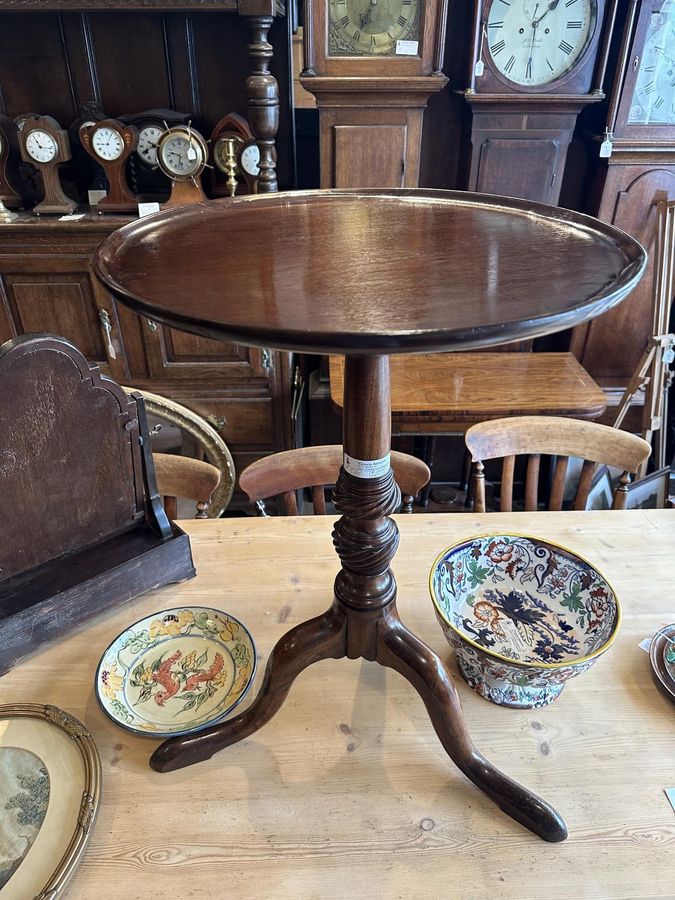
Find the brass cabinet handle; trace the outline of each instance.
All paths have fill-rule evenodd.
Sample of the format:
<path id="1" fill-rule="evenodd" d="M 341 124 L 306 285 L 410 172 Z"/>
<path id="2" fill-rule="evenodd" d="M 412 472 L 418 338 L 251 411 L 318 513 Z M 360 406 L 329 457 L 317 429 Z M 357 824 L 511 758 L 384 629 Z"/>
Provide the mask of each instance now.
<path id="1" fill-rule="evenodd" d="M 117 359 L 117 354 L 112 339 L 113 326 L 108 311 L 103 308 L 99 308 L 98 315 L 101 325 L 104 338 L 107 348 L 107 352 L 110 359 Z"/>

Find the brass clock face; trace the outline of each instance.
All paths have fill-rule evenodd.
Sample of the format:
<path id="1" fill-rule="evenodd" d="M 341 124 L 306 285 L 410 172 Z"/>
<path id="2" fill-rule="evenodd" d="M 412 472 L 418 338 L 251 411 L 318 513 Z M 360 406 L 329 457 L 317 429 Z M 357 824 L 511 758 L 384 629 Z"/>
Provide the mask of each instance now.
<path id="1" fill-rule="evenodd" d="M 329 31 L 328 52 L 330 56 L 385 56 L 418 55 L 421 30 L 420 0 L 329 0 L 328 23 Z"/>
<path id="2" fill-rule="evenodd" d="M 597 21 L 597 0 L 497 0 L 493 0 L 486 25 L 485 46 L 494 66 L 501 75 L 517 85 L 532 87 L 542 86 L 562 78 L 580 62 L 592 39 Z"/>
<path id="3" fill-rule="evenodd" d="M 666 0 L 659 9 L 652 12 L 650 19 L 628 119 L 629 125 L 675 125 L 675 1 Z"/>

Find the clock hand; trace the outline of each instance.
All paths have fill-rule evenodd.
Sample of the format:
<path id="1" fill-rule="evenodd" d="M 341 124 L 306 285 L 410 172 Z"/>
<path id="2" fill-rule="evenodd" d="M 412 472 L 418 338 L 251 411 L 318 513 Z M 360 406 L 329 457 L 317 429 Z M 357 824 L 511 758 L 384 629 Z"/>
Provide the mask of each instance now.
<path id="1" fill-rule="evenodd" d="M 556 9 L 559 4 L 560 0 L 551 0 L 548 7 L 545 11 L 538 19 L 534 19 L 532 25 L 536 28 L 539 24 L 545 17 L 550 12 Z"/>

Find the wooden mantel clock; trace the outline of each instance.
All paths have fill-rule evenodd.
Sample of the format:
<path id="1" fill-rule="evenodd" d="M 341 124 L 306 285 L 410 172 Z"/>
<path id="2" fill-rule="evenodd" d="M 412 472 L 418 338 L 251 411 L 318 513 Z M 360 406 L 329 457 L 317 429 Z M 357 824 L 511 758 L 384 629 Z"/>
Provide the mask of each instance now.
<path id="1" fill-rule="evenodd" d="M 301 77 L 303 87 L 316 96 L 320 126 L 321 187 L 414 187 L 418 185 L 423 112 L 429 97 L 448 82 L 442 70 L 448 0 L 305 0 L 304 40 L 305 67 Z"/>
<path id="2" fill-rule="evenodd" d="M 137 210 L 138 198 L 130 191 L 126 179 L 126 162 L 138 145 L 138 131 L 134 125 L 127 125 L 115 119 L 106 119 L 80 129 L 79 136 L 83 147 L 104 170 L 109 184 L 107 195 L 94 208 L 99 212 L 133 212 Z"/>
<path id="3" fill-rule="evenodd" d="M 58 169 L 64 163 L 71 159 L 71 150 L 68 134 L 52 116 L 31 116 L 24 119 L 22 123 L 19 140 L 22 159 L 31 164 L 41 173 L 44 187 L 44 199 L 32 209 L 37 214 L 67 214 L 76 208 L 78 203 L 66 195 L 61 185 Z"/>
<path id="4" fill-rule="evenodd" d="M 466 98 L 472 109 L 470 160 L 467 188 L 479 192 L 500 194 L 553 204 L 558 202 L 565 160 L 578 115 L 584 106 L 604 99 L 603 84 L 616 8 L 616 0 L 487 0 L 476 0 L 474 9 L 473 48 Z"/>

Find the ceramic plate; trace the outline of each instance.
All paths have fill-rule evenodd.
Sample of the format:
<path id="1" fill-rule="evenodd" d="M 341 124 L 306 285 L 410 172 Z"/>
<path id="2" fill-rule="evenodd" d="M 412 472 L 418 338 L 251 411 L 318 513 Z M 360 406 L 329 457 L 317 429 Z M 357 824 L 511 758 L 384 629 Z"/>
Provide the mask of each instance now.
<path id="1" fill-rule="evenodd" d="M 188 733 L 219 721 L 240 702 L 252 683 L 256 665 L 255 647 L 250 633 L 237 619 L 224 612 L 205 607 L 184 607 L 153 614 L 132 625 L 115 639 L 103 655 L 96 674 L 96 693 L 103 710 L 119 725 L 138 734 L 165 737 Z"/>
<path id="2" fill-rule="evenodd" d="M 675 623 L 663 628 L 655 634 L 651 642 L 649 652 L 650 661 L 655 682 L 666 698 L 675 704 L 675 642 Z"/>

